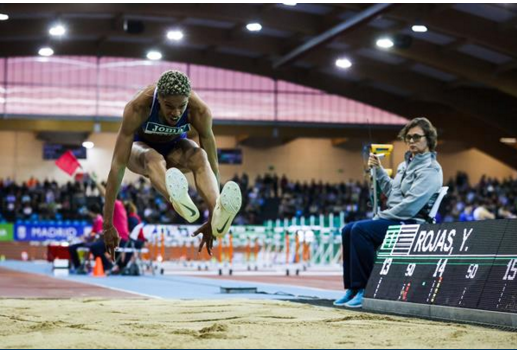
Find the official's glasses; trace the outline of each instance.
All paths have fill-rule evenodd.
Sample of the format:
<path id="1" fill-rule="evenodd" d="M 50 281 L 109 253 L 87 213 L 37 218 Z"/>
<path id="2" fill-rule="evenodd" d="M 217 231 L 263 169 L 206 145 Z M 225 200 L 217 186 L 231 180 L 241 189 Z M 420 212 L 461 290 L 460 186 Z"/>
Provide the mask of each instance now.
<path id="1" fill-rule="evenodd" d="M 416 134 L 407 134 L 404 139 L 406 143 L 409 143 L 412 139 L 414 142 L 418 142 L 422 139 L 421 138 L 425 136 L 426 135 Z"/>

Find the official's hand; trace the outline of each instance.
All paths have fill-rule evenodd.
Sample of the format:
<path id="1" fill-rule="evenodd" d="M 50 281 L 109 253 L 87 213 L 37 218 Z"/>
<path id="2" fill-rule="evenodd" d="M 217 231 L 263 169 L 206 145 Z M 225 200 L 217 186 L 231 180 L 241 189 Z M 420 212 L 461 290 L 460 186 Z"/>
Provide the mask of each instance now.
<path id="1" fill-rule="evenodd" d="M 368 161 L 368 168 L 370 169 L 376 167 L 380 167 L 381 165 L 381 163 L 379 159 L 375 154 L 371 153 L 370 154 Z"/>
<path id="2" fill-rule="evenodd" d="M 110 255 L 112 260 L 114 260 L 115 254 L 115 248 L 119 246 L 120 238 L 118 233 L 115 227 L 114 226 L 110 226 L 108 227 L 104 227 L 103 233 L 103 237 L 106 249 L 106 250 Z"/>
<path id="3" fill-rule="evenodd" d="M 199 254 L 202 250 L 203 247 L 206 243 L 206 248 L 209 255 L 212 256 L 212 250 L 213 246 L 214 236 L 212 235 L 211 220 L 210 220 L 205 223 L 192 234 L 192 237 L 198 236 L 201 233 L 203 236 L 199 246 L 198 252 Z"/>

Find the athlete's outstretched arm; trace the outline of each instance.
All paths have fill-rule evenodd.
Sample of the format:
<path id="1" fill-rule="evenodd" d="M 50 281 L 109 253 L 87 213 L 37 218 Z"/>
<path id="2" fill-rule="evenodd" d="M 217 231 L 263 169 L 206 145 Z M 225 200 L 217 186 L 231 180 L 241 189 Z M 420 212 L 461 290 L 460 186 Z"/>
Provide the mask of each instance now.
<path id="1" fill-rule="evenodd" d="M 104 223 L 103 227 L 106 249 L 111 256 L 114 257 L 114 249 L 118 246 L 119 240 L 119 235 L 113 225 L 113 219 L 114 205 L 127 165 L 131 152 L 134 132 L 139 128 L 138 119 L 139 114 L 134 102 L 134 100 L 126 105 L 124 111 L 122 124 L 119 130 L 116 142 L 110 170 L 107 181 L 104 210 Z"/>
<path id="2" fill-rule="evenodd" d="M 216 142 L 212 127 L 212 115 L 209 108 L 194 91 L 192 91 L 189 100 L 189 107 L 192 114 L 191 122 L 199 135 L 200 146 L 204 149 L 207 154 L 208 160 L 219 184 L 219 171 Z"/>

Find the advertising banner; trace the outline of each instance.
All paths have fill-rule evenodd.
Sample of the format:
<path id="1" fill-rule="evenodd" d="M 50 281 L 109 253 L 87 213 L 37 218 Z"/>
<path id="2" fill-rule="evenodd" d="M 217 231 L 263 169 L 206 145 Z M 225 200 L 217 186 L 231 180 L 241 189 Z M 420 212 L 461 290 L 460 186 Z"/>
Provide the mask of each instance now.
<path id="1" fill-rule="evenodd" d="M 91 230 L 91 226 L 79 225 L 53 224 L 55 225 L 47 224 L 15 224 L 14 239 L 17 241 L 70 241 L 89 233 Z"/>
<path id="2" fill-rule="evenodd" d="M 13 241 L 13 224 L 0 224 L 0 241 Z"/>

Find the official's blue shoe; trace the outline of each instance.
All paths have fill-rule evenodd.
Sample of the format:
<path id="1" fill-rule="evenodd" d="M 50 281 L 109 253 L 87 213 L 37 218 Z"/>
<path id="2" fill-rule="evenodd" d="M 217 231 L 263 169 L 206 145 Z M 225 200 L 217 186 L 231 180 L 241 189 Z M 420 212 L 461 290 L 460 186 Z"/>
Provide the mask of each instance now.
<path id="1" fill-rule="evenodd" d="M 354 298 L 357 292 L 357 290 L 349 289 L 347 289 L 344 296 L 339 299 L 335 300 L 333 303 L 334 306 L 342 306 Z"/>
<path id="2" fill-rule="evenodd" d="M 355 295 L 353 299 L 343 305 L 346 307 L 353 308 L 361 308 L 362 306 L 363 299 L 364 295 L 364 289 L 359 289 L 361 290 L 358 290 L 356 295 Z"/>

